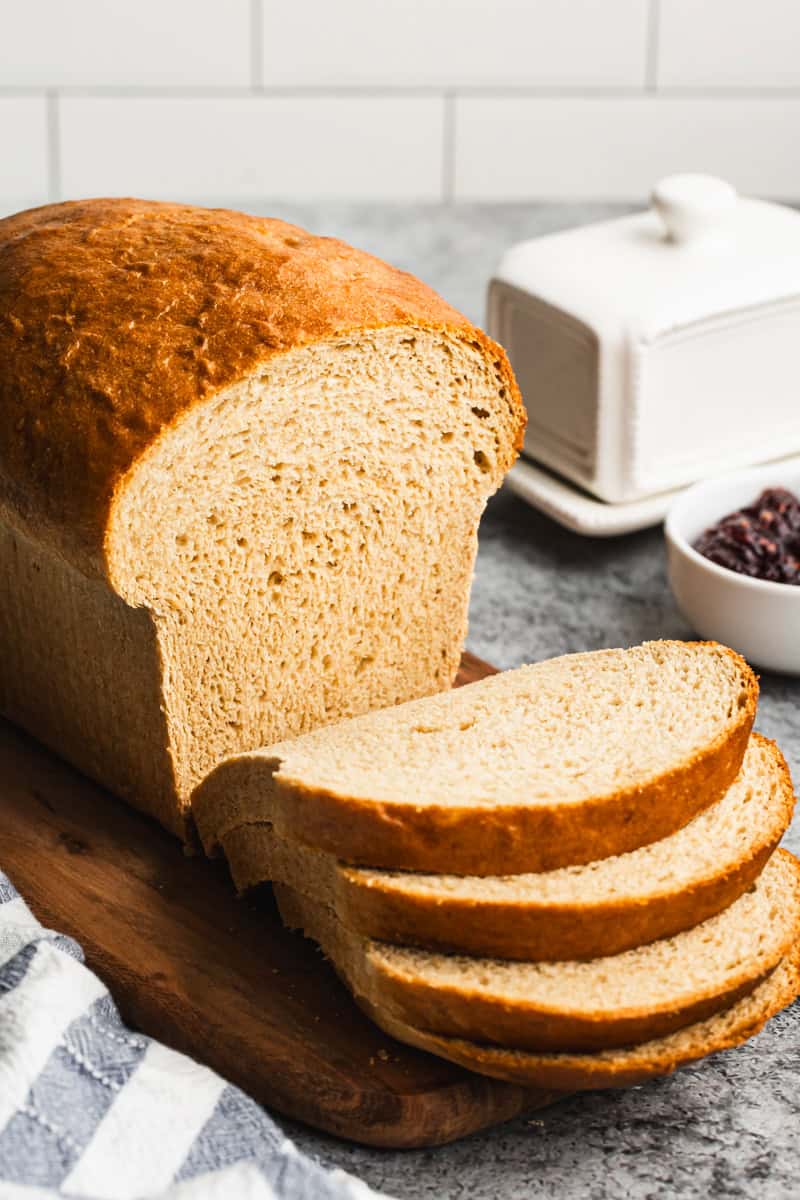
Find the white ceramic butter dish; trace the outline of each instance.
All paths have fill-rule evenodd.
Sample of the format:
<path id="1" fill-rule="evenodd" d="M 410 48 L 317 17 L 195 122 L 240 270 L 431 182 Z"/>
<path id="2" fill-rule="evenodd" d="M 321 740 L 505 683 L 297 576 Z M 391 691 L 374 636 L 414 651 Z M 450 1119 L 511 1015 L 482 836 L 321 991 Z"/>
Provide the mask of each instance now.
<path id="1" fill-rule="evenodd" d="M 511 473 L 510 484 L 530 501 L 582 533 L 617 533 L 661 520 L 676 492 L 698 479 L 800 451 L 800 214 L 783 206 L 740 197 L 725 182 L 706 176 L 673 176 L 656 186 L 650 211 L 524 242 L 507 251 L 488 290 L 488 328 L 508 351 L 529 412 L 524 459 Z"/>

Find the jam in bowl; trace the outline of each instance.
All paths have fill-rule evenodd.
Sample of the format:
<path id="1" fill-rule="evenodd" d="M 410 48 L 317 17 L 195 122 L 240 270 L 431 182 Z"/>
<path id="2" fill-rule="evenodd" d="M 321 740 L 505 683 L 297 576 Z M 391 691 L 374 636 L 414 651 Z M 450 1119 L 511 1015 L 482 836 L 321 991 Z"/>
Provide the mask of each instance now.
<path id="1" fill-rule="evenodd" d="M 728 514 L 706 529 L 694 543 L 694 549 L 713 563 L 749 577 L 779 583 L 800 586 L 800 498 L 786 488 L 773 487 L 764 489 L 752 504 Z"/>
<path id="2" fill-rule="evenodd" d="M 800 675 L 800 579 L 797 574 L 800 552 L 800 455 L 777 463 L 713 478 L 692 486 L 672 503 L 665 525 L 668 577 L 677 605 L 693 634 L 730 645 L 758 668 Z"/>

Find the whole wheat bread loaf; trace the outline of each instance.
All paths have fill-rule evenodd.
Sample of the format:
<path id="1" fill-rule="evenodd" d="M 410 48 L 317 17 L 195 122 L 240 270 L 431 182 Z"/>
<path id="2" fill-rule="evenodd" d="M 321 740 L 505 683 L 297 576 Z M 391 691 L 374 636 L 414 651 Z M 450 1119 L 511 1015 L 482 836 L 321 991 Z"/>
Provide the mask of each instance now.
<path id="1" fill-rule="evenodd" d="M 283 223 L 232 212 L 113 198 L 48 206 L 0 220 L 0 709 L 93 777 L 182 833 L 191 789 L 219 759 L 335 720 L 448 688 L 459 665 L 480 513 L 517 453 L 525 420 L 518 391 L 503 351 L 416 279 L 344 244 Z"/>
<path id="2" fill-rule="evenodd" d="M 363 999 L 359 1001 L 367 1014 L 388 1034 L 400 1041 L 428 1051 L 478 1073 L 521 1085 L 545 1089 L 573 1091 L 634 1086 L 656 1076 L 663 1076 L 714 1053 L 734 1048 L 758 1034 L 768 1020 L 790 1005 L 800 994 L 800 941 L 796 943 L 772 973 L 751 992 L 720 1012 L 664 1037 L 627 1047 L 582 1054 L 560 1053 L 540 1053 L 480 1044 L 462 1039 L 446 1037 L 415 1028 L 384 1012 L 372 1009 Z"/>
<path id="3" fill-rule="evenodd" d="M 430 874 L 351 867 L 322 852 L 276 834 L 272 826 L 263 823 L 237 826 L 223 837 L 223 849 L 238 890 L 243 891 L 271 879 L 330 907 L 347 927 L 375 939 L 432 949 L 525 960 L 579 959 L 611 955 L 688 929 L 727 907 L 754 882 L 788 826 L 794 809 L 794 796 L 787 764 L 775 743 L 753 733 L 738 778 L 724 796 L 671 836 L 623 855 L 544 873 L 482 877 Z"/>
<path id="4" fill-rule="evenodd" d="M 206 846 L 211 849 L 230 829 L 247 822 L 268 821 L 282 837 L 294 838 L 352 863 L 416 870 L 482 875 L 545 871 L 619 854 L 669 835 L 726 792 L 740 769 L 755 712 L 758 688 L 753 672 L 735 652 L 716 644 L 663 641 L 637 647 L 570 655 L 499 674 L 447 693 L 359 717 L 259 751 L 241 754 L 219 765 L 194 793 L 193 812 Z"/>
<path id="5" fill-rule="evenodd" d="M 613 956 L 591 960 L 526 963 L 423 951 L 368 939 L 346 928 L 329 909 L 280 884 L 274 887 L 284 922 L 301 927 L 321 945 L 356 996 L 364 997 L 371 1007 L 416 1028 L 476 1041 L 543 1051 L 605 1049 L 662 1037 L 723 1009 L 758 985 L 790 950 L 800 931 L 800 863 L 786 851 L 778 850 L 754 885 L 727 909 L 695 927 L 671 937 Z"/>

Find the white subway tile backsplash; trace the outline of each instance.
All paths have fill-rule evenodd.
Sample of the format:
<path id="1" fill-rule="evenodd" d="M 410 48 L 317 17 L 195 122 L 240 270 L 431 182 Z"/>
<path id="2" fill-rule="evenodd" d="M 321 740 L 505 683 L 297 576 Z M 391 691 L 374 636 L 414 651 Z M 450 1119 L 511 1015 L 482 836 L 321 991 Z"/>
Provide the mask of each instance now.
<path id="1" fill-rule="evenodd" d="M 250 0 L 141 0 L 122 5 L 111 0 L 15 0 L 12 18 L 4 18 L 0 49 L 0 81 L 4 86 L 61 87 L 248 86 L 251 81 L 250 35 Z"/>
<path id="2" fill-rule="evenodd" d="M 0 174 L 0 216 L 47 201 L 48 195 L 48 150 L 46 101 L 42 98 L 14 97 L 0 97 L 0 160 L 2 167 Z"/>
<path id="3" fill-rule="evenodd" d="M 800 98 L 689 98 L 644 96 L 627 98 L 559 98 L 465 97 L 455 100 L 454 198 L 466 200 L 576 199 L 643 200 L 658 177 L 676 171 L 705 171 L 723 176 L 744 192 L 789 199 L 800 197 L 800 156 L 796 152 L 800 122 Z"/>
<path id="4" fill-rule="evenodd" d="M 659 87 L 724 88 L 781 88 L 800 87 L 800 4 L 794 0 L 685 0 L 660 0 L 658 40 L 659 49 L 658 82 Z"/>
<path id="5" fill-rule="evenodd" d="M 62 176 L 64 195 L 135 193 L 159 198 L 264 197 L 296 199 L 437 200 L 442 195 L 443 100 L 433 97 L 252 97 L 206 98 L 65 98 L 60 107 Z"/>
<path id="6" fill-rule="evenodd" d="M 334 0 L 263 0 L 264 84 L 286 86 L 419 86 L 448 88 L 460 86 L 598 86 L 639 87 L 644 83 L 647 0 Z"/>
<path id="7" fill-rule="evenodd" d="M 63 195 L 127 192 L 202 200 L 272 199 L 395 201 L 422 199 L 640 200 L 658 176 L 674 170 L 699 169 L 726 175 L 744 191 L 800 200 L 800 0 L 407 0 L 136 0 L 7 0 L 0 40 L 0 212 Z"/>

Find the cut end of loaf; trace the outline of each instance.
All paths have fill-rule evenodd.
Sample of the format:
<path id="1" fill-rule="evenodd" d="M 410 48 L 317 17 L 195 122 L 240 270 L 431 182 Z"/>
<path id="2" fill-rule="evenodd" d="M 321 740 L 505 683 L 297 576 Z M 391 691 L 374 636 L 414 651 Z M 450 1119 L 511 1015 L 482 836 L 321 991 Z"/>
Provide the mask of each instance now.
<path id="1" fill-rule="evenodd" d="M 517 421 L 495 363 L 478 343 L 416 327 L 359 333 L 278 356 L 250 379 L 187 414 L 143 456 L 114 509 L 109 541 L 112 578 L 128 604 L 148 609 L 155 621 L 163 663 L 165 710 L 179 797 L 185 805 L 193 788 L 222 758 L 241 750 L 271 743 L 344 718 L 450 688 L 460 660 L 480 514 L 513 457 Z"/>
<path id="2" fill-rule="evenodd" d="M 336 239 L 317 236 L 287 222 L 226 210 L 129 198 L 95 198 L 40 207 L 0 219 L 0 393 L 0 513 L 5 509 L 9 522 L 90 575 L 106 576 L 103 545 L 113 498 L 140 457 L 191 409 L 241 383 L 272 360 L 302 348 L 391 328 L 446 337 L 481 356 L 498 380 L 493 401 L 478 400 L 477 406 L 492 412 L 498 399 L 506 408 L 512 430 L 507 449 L 508 462 L 521 444 L 525 420 L 520 395 L 504 352 L 420 280 Z"/>

